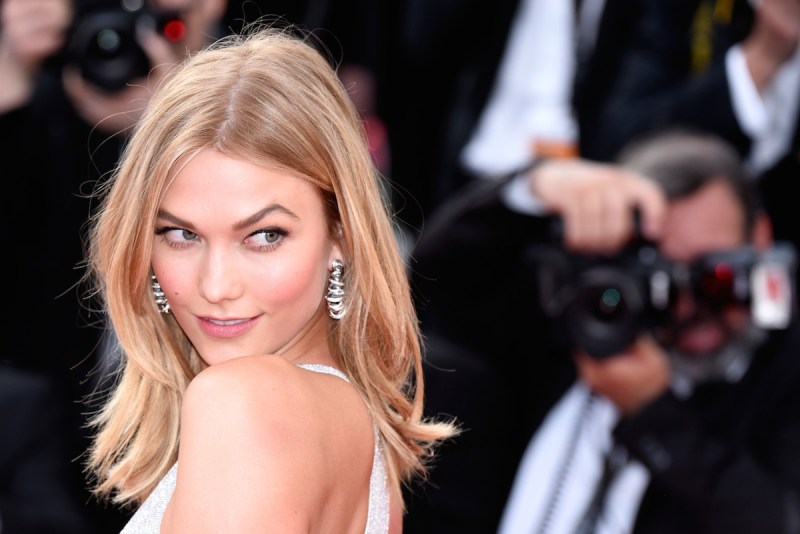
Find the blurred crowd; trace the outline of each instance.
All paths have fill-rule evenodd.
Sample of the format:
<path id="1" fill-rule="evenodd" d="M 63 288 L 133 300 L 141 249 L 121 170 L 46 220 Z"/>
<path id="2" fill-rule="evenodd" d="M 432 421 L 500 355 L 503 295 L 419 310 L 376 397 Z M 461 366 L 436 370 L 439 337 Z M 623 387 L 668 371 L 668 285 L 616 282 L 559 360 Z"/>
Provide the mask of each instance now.
<path id="1" fill-rule="evenodd" d="M 330 57 L 362 116 L 377 170 L 386 177 L 386 196 L 396 217 L 398 241 L 405 250 L 426 346 L 426 404 L 429 415 L 455 416 L 463 431 L 432 460 L 431 478 L 407 488 L 405 530 L 410 533 L 583 533 L 800 532 L 800 344 L 795 295 L 800 227 L 792 195 L 800 169 L 797 126 L 800 113 L 800 2 L 793 0 L 504 0 L 293 1 L 241 0 L 0 0 L 0 151 L 5 203 L 0 230 L 7 259 L 7 302 L 0 353 L 0 534 L 118 532 L 131 512 L 93 498 L 81 461 L 91 433 L 87 425 L 114 375 L 114 340 L 82 285 L 83 229 L 93 211 L 91 195 L 114 168 L 153 87 L 186 55 L 253 22 L 298 25 Z"/>

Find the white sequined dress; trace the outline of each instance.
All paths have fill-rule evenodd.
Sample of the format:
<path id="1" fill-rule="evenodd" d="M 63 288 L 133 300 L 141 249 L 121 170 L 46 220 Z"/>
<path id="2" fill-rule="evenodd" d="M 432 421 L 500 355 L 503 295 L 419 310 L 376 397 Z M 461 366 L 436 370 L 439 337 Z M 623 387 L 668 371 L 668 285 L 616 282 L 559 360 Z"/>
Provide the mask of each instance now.
<path id="1" fill-rule="evenodd" d="M 177 462 L 167 473 L 119 534 L 158 534 L 166 507 L 170 500 L 175 489 L 178 466 Z M 381 439 L 375 427 L 375 444 L 372 470 L 370 480 L 368 516 L 365 534 L 387 534 L 389 525 L 389 493 Z M 309 370 L 337 376 L 349 382 L 346 376 L 340 371 L 332 367 L 315 364 L 304 364 L 299 366 Z"/>

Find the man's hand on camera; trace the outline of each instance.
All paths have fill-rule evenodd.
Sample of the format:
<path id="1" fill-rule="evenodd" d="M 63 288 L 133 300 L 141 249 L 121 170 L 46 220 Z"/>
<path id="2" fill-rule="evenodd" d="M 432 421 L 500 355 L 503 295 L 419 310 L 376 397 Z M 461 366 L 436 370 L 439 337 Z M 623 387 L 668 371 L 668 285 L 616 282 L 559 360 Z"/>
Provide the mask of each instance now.
<path id="1" fill-rule="evenodd" d="M 122 91 L 108 92 L 94 86 L 83 79 L 77 69 L 73 65 L 64 69 L 63 77 L 65 90 L 79 114 L 88 122 L 106 133 L 115 134 L 131 128 L 140 118 L 149 101 L 152 92 L 164 78 L 184 56 L 177 53 L 176 49 L 152 31 L 143 31 L 136 37 L 148 56 L 153 67 L 147 77 L 134 80 Z"/>
<path id="2" fill-rule="evenodd" d="M 635 228 L 633 213 L 636 207 L 641 213 L 641 228 L 645 238 L 655 239 L 659 237 L 666 213 L 667 201 L 663 191 L 653 182 L 629 170 L 617 166 L 575 159 L 556 159 L 543 162 L 531 171 L 530 185 L 534 195 L 563 220 L 565 246 L 571 250 L 584 253 L 614 253 L 627 243 L 634 234 Z"/>
<path id="3" fill-rule="evenodd" d="M 651 336 L 642 334 L 628 349 L 621 353 L 602 359 L 594 358 L 580 351 L 575 358 L 579 375 L 591 390 L 606 397 L 616 405 L 623 415 L 635 413 L 647 404 L 668 390 L 671 377 L 668 357 Z"/>

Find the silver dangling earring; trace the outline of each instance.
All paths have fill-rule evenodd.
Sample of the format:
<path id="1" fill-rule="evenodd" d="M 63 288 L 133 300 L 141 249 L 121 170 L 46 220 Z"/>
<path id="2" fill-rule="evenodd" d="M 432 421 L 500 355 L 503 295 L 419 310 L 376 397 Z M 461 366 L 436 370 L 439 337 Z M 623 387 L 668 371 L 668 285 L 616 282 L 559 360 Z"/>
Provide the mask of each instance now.
<path id="1" fill-rule="evenodd" d="M 156 305 L 160 313 L 165 314 L 169 314 L 171 310 L 170 311 L 170 306 L 163 291 L 160 286 L 155 275 L 151 275 L 152 290 Z"/>
<path id="2" fill-rule="evenodd" d="M 336 259 L 332 262 L 327 293 L 325 299 L 328 305 L 328 312 L 330 317 L 336 320 L 342 319 L 346 312 L 344 304 L 344 297 L 345 293 L 344 286 L 342 279 L 344 264 L 341 260 Z"/>

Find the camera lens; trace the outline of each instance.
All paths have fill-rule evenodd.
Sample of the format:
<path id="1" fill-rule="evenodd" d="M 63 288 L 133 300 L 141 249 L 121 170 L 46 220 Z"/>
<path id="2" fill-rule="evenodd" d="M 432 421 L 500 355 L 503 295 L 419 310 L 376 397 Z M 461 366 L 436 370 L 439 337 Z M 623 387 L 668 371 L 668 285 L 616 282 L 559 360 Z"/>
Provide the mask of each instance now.
<path id="1" fill-rule="evenodd" d="M 570 336 L 575 345 L 595 357 L 602 358 L 619 352 L 629 345 L 640 330 L 645 300 L 641 289 L 629 274 L 615 267 L 598 267 L 584 273 L 577 286 L 575 297 L 569 306 L 565 315 Z"/>
<path id="2" fill-rule="evenodd" d="M 556 246 L 539 246 L 531 248 L 526 260 L 536 274 L 536 288 L 544 316 L 554 320 L 553 327 L 558 343 L 566 350 L 579 349 L 596 358 L 606 358 L 625 351 L 642 331 L 663 324 L 668 320 L 676 294 L 676 281 L 681 272 L 675 269 L 674 263 L 662 258 L 654 246 L 639 243 L 632 248 L 623 250 L 613 256 L 572 254 Z"/>
<path id="3" fill-rule="evenodd" d="M 600 320 L 607 320 L 612 321 L 622 313 L 624 305 L 620 292 L 615 288 L 614 287 L 599 290 L 601 294 L 596 300 L 594 307 L 595 316 Z"/>
<path id="4" fill-rule="evenodd" d="M 120 35 L 116 30 L 110 29 L 103 29 L 96 35 L 95 44 L 98 55 L 112 56 L 118 52 L 121 46 L 122 39 Z"/>
<path id="5" fill-rule="evenodd" d="M 79 19 L 70 38 L 67 51 L 70 62 L 74 63 L 79 67 L 82 77 L 94 85 L 111 92 L 121 90 L 132 80 L 146 75 L 150 68 L 149 60 L 136 40 L 136 29 L 140 14 L 118 9 L 106 9 L 89 12 Z"/>

